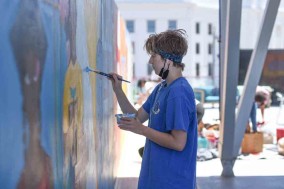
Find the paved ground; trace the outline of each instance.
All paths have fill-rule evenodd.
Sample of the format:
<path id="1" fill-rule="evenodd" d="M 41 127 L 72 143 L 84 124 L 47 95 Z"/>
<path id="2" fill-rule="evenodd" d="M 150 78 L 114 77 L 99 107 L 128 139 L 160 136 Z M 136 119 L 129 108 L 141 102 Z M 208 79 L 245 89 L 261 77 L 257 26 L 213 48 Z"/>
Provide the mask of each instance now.
<path id="1" fill-rule="evenodd" d="M 220 177 L 222 170 L 222 166 L 219 158 L 197 163 L 197 183 L 199 189 L 241 189 L 245 188 L 254 189 L 284 189 L 284 156 L 277 155 L 275 143 L 269 145 L 265 145 L 263 153 L 255 155 L 244 156 L 240 156 L 236 162 L 234 168 L 235 177 L 229 178 Z M 122 158 L 119 169 L 118 177 L 116 183 L 116 189 L 136 189 L 141 163 L 141 159 L 137 151 L 140 147 L 144 145 L 145 138 L 128 132 L 125 135 L 125 139 L 126 145 L 124 149 Z M 271 133 L 275 136 L 277 126 L 278 127 L 284 127 L 284 110 L 279 117 L 279 108 L 272 107 L 266 110 L 265 114 L 267 125 L 261 129 Z M 205 122 L 215 120 L 219 117 L 217 108 L 209 108 L 205 110 L 204 120 Z M 277 122 L 281 122 L 281 124 L 277 124 Z"/>

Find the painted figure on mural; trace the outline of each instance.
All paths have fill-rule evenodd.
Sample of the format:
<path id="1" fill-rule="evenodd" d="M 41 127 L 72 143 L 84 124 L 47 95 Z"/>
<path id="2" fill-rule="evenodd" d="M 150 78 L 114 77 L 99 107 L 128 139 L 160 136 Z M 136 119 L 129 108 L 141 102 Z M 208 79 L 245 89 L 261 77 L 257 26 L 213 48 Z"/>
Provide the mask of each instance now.
<path id="1" fill-rule="evenodd" d="M 63 170 L 64 186 L 68 188 L 72 187 L 79 188 L 85 188 L 85 172 L 84 163 L 80 163 L 83 157 L 81 151 L 85 145 L 83 143 L 83 132 L 82 128 L 83 124 L 83 100 L 82 77 L 82 70 L 77 60 L 76 47 L 76 33 L 77 21 L 76 0 L 62 0 L 60 5 L 61 17 L 66 34 L 66 45 L 68 66 L 67 71 L 65 77 L 64 92 L 63 107 L 63 123 L 64 145 L 64 166 Z"/>
<path id="2" fill-rule="evenodd" d="M 12 26 L 10 36 L 11 46 L 12 46 L 21 85 L 21 88 L 23 99 L 22 105 L 23 109 L 23 126 L 25 130 L 24 136 L 25 150 L 25 163 L 18 183 L 17 188 L 27 188 L 34 189 L 32 188 L 48 189 L 53 188 L 53 174 L 51 160 L 42 147 L 40 134 L 42 125 L 40 101 L 42 74 L 43 72 L 47 49 L 47 42 L 43 26 L 41 19 L 38 1 L 32 0 L 22 0 L 19 4 L 18 14 Z"/>

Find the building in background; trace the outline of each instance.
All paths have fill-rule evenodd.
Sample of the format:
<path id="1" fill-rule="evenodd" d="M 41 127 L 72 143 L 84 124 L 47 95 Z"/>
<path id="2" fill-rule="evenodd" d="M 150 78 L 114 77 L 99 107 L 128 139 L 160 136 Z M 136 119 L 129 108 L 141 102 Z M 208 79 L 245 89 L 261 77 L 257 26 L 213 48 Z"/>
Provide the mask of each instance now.
<path id="1" fill-rule="evenodd" d="M 149 57 L 143 48 L 146 38 L 153 33 L 158 33 L 170 29 L 185 29 L 188 35 L 189 46 L 189 50 L 183 61 L 186 65 L 184 72 L 184 76 L 189 80 L 193 86 L 202 86 L 206 85 L 219 86 L 219 0 L 116 0 L 119 9 L 126 22 L 126 25 L 130 34 L 133 51 L 133 65 L 135 79 L 150 76 L 152 69 L 148 64 Z M 242 19 L 240 49 L 253 49 L 255 45 L 259 30 L 266 2 L 265 0 L 247 0 L 243 2 Z M 270 49 L 275 49 L 284 48 L 284 4 L 282 1 L 281 4 L 269 46 Z"/>

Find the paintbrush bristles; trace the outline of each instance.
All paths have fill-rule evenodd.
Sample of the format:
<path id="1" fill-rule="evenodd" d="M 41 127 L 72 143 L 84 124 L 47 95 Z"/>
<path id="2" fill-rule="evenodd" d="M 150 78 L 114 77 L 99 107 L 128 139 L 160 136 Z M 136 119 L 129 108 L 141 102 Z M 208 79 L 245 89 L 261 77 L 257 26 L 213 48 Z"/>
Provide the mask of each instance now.
<path id="1" fill-rule="evenodd" d="M 89 72 L 101 73 L 99 71 L 95 70 L 92 69 L 87 66 L 84 70 L 84 71 L 88 73 Z"/>
<path id="2" fill-rule="evenodd" d="M 90 72 L 91 71 L 89 67 L 87 67 L 83 70 L 86 72 Z"/>

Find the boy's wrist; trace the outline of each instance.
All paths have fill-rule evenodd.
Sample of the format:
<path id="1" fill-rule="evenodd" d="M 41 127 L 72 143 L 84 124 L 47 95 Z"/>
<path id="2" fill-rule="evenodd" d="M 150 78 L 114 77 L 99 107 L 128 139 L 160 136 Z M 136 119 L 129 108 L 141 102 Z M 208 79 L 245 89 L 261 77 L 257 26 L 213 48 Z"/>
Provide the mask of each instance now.
<path id="1" fill-rule="evenodd" d="M 148 129 L 148 127 L 143 125 L 142 124 L 141 131 L 141 135 L 142 135 L 146 137 Z"/>

